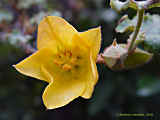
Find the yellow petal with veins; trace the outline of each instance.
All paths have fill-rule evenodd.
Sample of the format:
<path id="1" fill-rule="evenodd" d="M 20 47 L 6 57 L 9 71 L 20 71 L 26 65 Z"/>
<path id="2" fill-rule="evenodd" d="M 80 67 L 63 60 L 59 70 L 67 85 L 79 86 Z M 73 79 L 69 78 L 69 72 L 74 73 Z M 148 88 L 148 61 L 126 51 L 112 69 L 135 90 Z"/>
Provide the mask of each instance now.
<path id="1" fill-rule="evenodd" d="M 85 90 L 82 94 L 81 96 L 84 98 L 88 99 L 91 98 L 92 94 L 93 94 L 94 88 L 98 80 L 98 73 L 97 69 L 96 64 L 93 59 L 91 55 L 90 57 L 90 67 L 92 67 L 88 70 L 91 71 L 89 73 L 91 74 L 88 74 L 88 79 L 86 79 L 86 86 Z"/>
<path id="2" fill-rule="evenodd" d="M 46 76 L 50 76 L 51 75 L 53 79 L 53 82 L 52 82 L 47 86 L 43 95 L 43 99 L 44 103 L 48 110 L 49 109 L 53 109 L 64 106 L 65 105 L 69 103 L 74 99 L 80 96 L 84 96 L 82 97 L 87 98 L 91 97 L 95 84 L 98 78 L 97 77 L 95 72 L 93 72 L 97 70 L 91 70 L 96 68 L 92 65 L 94 65 L 90 60 L 90 58 L 93 60 L 93 56 L 89 58 L 88 54 L 83 53 L 83 55 L 81 52 L 80 58 L 77 58 L 77 59 L 79 63 L 73 64 L 72 63 L 69 65 L 73 66 L 71 68 L 68 64 L 64 64 L 61 68 L 61 70 L 58 70 L 50 63 L 44 66 L 45 68 L 48 72 L 45 73 L 47 73 Z M 79 67 L 75 67 L 75 65 L 79 65 L 77 66 Z M 47 74 L 49 73 L 50 75 Z M 65 70 L 64 68 L 65 66 Z"/>
<path id="3" fill-rule="evenodd" d="M 42 64 L 41 69 L 42 73 L 44 76 L 46 81 L 50 83 L 51 82 L 53 82 L 53 77 L 46 69 Z"/>
<path id="4" fill-rule="evenodd" d="M 79 32 L 80 37 L 90 46 L 92 51 L 93 57 L 96 61 L 96 59 L 100 49 L 101 43 L 101 27 L 97 27 L 99 28 L 94 28 L 84 32 Z"/>
<path id="5" fill-rule="evenodd" d="M 37 48 L 40 49 L 44 47 L 51 47 L 53 48 L 57 46 L 58 45 L 72 44 L 72 38 L 74 34 L 78 34 L 77 30 L 71 25 L 66 21 L 63 18 L 55 16 L 48 16 L 44 18 L 40 23 L 38 27 L 38 33 Z"/>
<path id="6" fill-rule="evenodd" d="M 88 55 L 90 54 L 90 48 L 89 44 L 85 43 L 87 42 L 85 41 L 84 40 L 79 34 L 74 34 L 72 41 L 72 47 L 71 45 L 72 49 L 72 50 L 75 54 L 84 53 Z"/>
<path id="7" fill-rule="evenodd" d="M 49 82 L 51 82 L 47 79 L 46 78 L 42 72 L 42 64 L 44 63 L 48 63 L 48 59 L 43 59 L 46 58 L 47 58 L 53 54 L 51 50 L 47 48 L 43 48 L 32 55 L 28 57 L 19 63 L 15 65 L 13 65 L 16 69 L 16 70 L 25 75 L 29 76 L 42 80 Z"/>
<path id="8" fill-rule="evenodd" d="M 84 90 L 85 86 L 85 85 L 84 81 L 72 79 L 66 79 L 66 77 L 60 77 L 58 80 L 58 78 L 56 79 L 55 77 L 54 82 L 50 83 L 46 88 L 43 95 L 43 101 L 45 105 L 47 108 L 48 109 L 53 109 L 64 106 L 65 105 L 69 103 L 73 100 L 81 95 Z"/>

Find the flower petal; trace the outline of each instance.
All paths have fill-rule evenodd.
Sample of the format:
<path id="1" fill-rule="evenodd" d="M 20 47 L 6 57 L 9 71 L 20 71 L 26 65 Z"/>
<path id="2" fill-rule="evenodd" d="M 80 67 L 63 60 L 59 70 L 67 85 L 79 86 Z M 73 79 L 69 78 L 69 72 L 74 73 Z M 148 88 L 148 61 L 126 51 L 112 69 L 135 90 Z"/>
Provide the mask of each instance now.
<path id="1" fill-rule="evenodd" d="M 87 44 L 86 43 L 83 38 L 80 38 L 82 37 L 78 34 L 74 34 L 72 40 L 72 44 L 71 49 L 72 47 L 72 52 L 77 53 L 75 54 L 82 53 L 85 57 L 87 54 L 87 57 L 90 53 L 90 46 Z"/>
<path id="2" fill-rule="evenodd" d="M 85 79 L 85 80 L 86 86 L 84 91 L 81 96 L 84 98 L 89 99 L 92 95 L 94 88 L 94 87 L 98 80 L 98 73 L 96 65 L 96 56 L 94 52 L 93 54 L 94 50 L 94 46 L 91 46 L 92 43 L 89 41 L 87 41 L 88 39 L 87 40 L 80 35 L 75 34 L 73 37 L 73 51 L 80 55 L 80 56 L 84 56 L 82 57 L 89 59 L 85 61 L 84 61 L 81 63 L 78 64 L 83 64 L 84 69 L 86 69 L 86 73 L 85 71 L 83 75 L 82 75 L 83 77 L 81 78 Z M 94 54 L 95 56 L 93 57 Z M 97 53 L 98 54 L 98 50 Z M 85 74 L 85 78 L 84 77 Z M 84 33 L 85 35 L 85 32 Z"/>
<path id="3" fill-rule="evenodd" d="M 49 59 L 47 59 L 51 56 L 54 56 L 51 54 L 53 54 L 51 50 L 47 48 L 43 48 L 32 55 L 28 57 L 19 63 L 15 65 L 13 65 L 16 69 L 16 70 L 25 75 L 29 76 L 42 80 L 49 82 L 50 82 L 49 79 L 46 78 L 42 72 L 44 72 L 43 67 L 42 69 L 42 65 L 49 62 Z"/>
<path id="4" fill-rule="evenodd" d="M 51 82 L 53 81 L 53 77 L 46 69 L 42 64 L 41 69 L 42 73 L 44 76 L 46 81 L 50 83 Z"/>
<path id="5" fill-rule="evenodd" d="M 85 32 L 79 32 L 81 38 L 86 41 L 86 43 L 90 46 L 92 50 L 93 58 L 96 59 L 100 49 L 101 43 L 101 27 L 97 27 L 99 28 L 94 28 L 89 30 Z"/>
<path id="6" fill-rule="evenodd" d="M 48 16 L 44 18 L 40 23 L 38 27 L 38 36 L 37 45 L 38 49 L 40 49 L 44 47 L 50 46 L 51 47 L 56 47 L 57 44 L 62 44 L 60 45 L 64 44 L 64 46 L 67 42 L 67 44 L 71 44 L 73 35 L 78 33 L 76 29 L 66 21 L 63 18 L 55 16 Z"/>
<path id="7" fill-rule="evenodd" d="M 86 88 L 82 95 L 81 94 L 82 97 L 87 99 L 91 98 L 92 94 L 94 90 L 94 88 L 98 80 L 98 73 L 95 61 L 93 59 L 91 55 L 90 61 L 91 59 L 90 63 L 91 61 L 91 66 L 89 67 L 92 67 L 88 70 L 91 72 L 88 72 L 88 79 L 86 79 Z"/>
<path id="8" fill-rule="evenodd" d="M 61 65 L 59 69 L 53 69 L 54 67 L 50 64 L 51 65 L 47 64 L 48 65 L 44 66 L 45 68 L 48 72 L 50 74 L 53 76 L 53 82 L 50 83 L 45 90 L 44 94 L 43 95 L 43 100 L 45 105 L 48 109 L 52 109 L 56 108 L 61 107 L 67 104 L 77 97 L 82 96 L 85 98 L 89 98 L 91 95 L 94 88 L 96 82 L 98 78 L 97 75 L 96 67 L 94 63 L 93 58 L 92 56 L 87 56 L 90 54 L 82 54 L 79 59 L 75 65 L 73 64 L 70 69 L 64 69 L 63 65 L 62 67 Z"/>
<path id="9" fill-rule="evenodd" d="M 53 109 L 64 106 L 65 105 L 69 103 L 73 100 L 81 95 L 84 90 L 85 86 L 85 85 L 84 81 L 78 80 L 71 80 L 73 79 L 69 80 L 65 78 L 67 77 L 63 76 L 59 78 L 55 78 L 53 82 L 48 85 L 45 90 L 43 96 L 43 101 L 45 105 L 47 108 L 48 109 Z"/>

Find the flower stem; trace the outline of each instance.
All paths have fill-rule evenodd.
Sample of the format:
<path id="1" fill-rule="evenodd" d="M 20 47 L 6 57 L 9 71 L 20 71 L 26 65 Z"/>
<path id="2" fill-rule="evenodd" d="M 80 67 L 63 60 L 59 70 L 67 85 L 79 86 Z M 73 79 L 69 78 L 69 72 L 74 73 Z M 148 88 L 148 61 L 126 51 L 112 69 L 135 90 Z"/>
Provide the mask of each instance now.
<path id="1" fill-rule="evenodd" d="M 143 9 L 141 9 L 137 11 L 138 17 L 137 24 L 133 35 L 131 39 L 131 43 L 130 43 L 128 48 L 128 52 L 131 52 L 133 50 L 134 46 L 134 44 L 138 35 L 139 32 L 143 21 L 144 13 L 145 10 Z"/>

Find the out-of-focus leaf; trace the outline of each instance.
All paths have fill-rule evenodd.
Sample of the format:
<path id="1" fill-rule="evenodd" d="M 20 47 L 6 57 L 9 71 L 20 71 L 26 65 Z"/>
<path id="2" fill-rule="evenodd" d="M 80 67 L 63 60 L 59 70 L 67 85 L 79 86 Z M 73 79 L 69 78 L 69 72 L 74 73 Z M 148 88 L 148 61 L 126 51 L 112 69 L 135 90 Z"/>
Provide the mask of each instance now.
<path id="1" fill-rule="evenodd" d="M 143 43 L 144 47 L 144 49 L 150 51 L 150 52 L 159 53 L 160 51 L 160 24 L 159 26 L 160 20 L 160 16 L 156 15 L 151 15 L 147 14 L 144 18 L 144 20 L 142 26 L 140 30 L 140 33 L 144 33 L 145 38 Z M 134 25 L 136 24 L 137 18 L 136 16 L 133 20 L 128 19 L 128 17 L 127 17 L 117 26 L 116 31 L 121 33 L 128 32 L 132 33 L 134 29 Z"/>
<path id="2" fill-rule="evenodd" d="M 149 5 L 149 9 L 152 8 L 156 7 L 160 7 L 160 0 L 151 0 L 151 4 Z"/>
<path id="3" fill-rule="evenodd" d="M 98 8 L 102 8 L 103 6 L 103 2 L 105 1 L 101 0 L 93 0 L 93 1 Z"/>
<path id="4" fill-rule="evenodd" d="M 149 8 L 160 7 L 160 3 L 156 3 L 156 4 L 151 5 Z"/>
<path id="5" fill-rule="evenodd" d="M 24 35 L 21 33 L 17 31 L 14 32 L 5 34 L 6 35 L 2 38 L 6 40 L 3 41 L 7 40 L 10 44 L 15 45 L 20 42 L 25 43 L 26 43 L 33 37 L 29 35 Z"/>
<path id="6" fill-rule="evenodd" d="M 111 9 L 105 9 L 101 11 L 100 12 L 100 18 L 105 21 L 108 22 L 114 22 L 117 17 L 117 13 Z"/>
<path id="7" fill-rule="evenodd" d="M 45 0 L 20 0 L 18 3 L 18 8 L 28 8 L 32 5 L 35 4 L 39 4 L 43 5 L 43 8 L 46 4 Z"/>
<path id="8" fill-rule="evenodd" d="M 104 110 L 106 107 L 107 106 L 109 105 L 109 100 L 112 95 L 115 88 L 114 88 L 115 86 L 114 81 L 106 80 L 101 81 L 98 85 L 97 85 L 94 96 L 90 101 L 90 103 L 88 107 L 88 112 L 90 116 L 94 116 L 98 113 Z M 111 77 L 111 74 L 106 75 L 108 76 L 108 79 L 110 75 Z M 107 74 L 106 71 L 105 73 Z M 104 93 L 105 90 L 105 95 Z"/>
<path id="9" fill-rule="evenodd" d="M 13 16 L 11 12 L 3 10 L 0 10 L 0 22 L 4 20 L 9 21 L 11 21 L 13 18 Z"/>
<path id="10" fill-rule="evenodd" d="M 30 20 L 30 21 L 33 25 L 34 23 L 39 24 L 42 19 L 46 16 L 57 16 L 62 17 L 62 16 L 61 12 L 55 10 L 55 11 L 44 12 L 44 11 L 41 12 L 32 17 Z"/>
<path id="11" fill-rule="evenodd" d="M 138 86 L 137 95 L 140 96 L 146 97 L 151 96 L 155 94 L 160 93 L 160 89 L 159 85 L 160 87 L 160 82 L 158 77 L 153 76 L 149 75 L 144 75 L 146 76 L 142 76 L 138 81 L 138 85 L 137 83 Z"/>
<path id="12" fill-rule="evenodd" d="M 151 59 L 153 55 L 149 53 L 138 48 L 136 48 L 133 52 L 128 54 L 127 51 L 127 46 L 124 44 L 119 44 L 118 46 L 118 44 L 115 46 L 112 45 L 105 50 L 102 56 L 103 56 L 104 59 L 107 66 L 113 70 L 117 70 L 130 69 L 135 68 L 144 64 L 151 60 Z"/>

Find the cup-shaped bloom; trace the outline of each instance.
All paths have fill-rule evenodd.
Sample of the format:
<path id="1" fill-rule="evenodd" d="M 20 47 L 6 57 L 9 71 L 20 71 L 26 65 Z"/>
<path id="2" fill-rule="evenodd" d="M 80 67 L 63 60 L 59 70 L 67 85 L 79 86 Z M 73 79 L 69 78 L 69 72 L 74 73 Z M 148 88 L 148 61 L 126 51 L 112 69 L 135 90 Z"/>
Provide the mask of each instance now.
<path id="1" fill-rule="evenodd" d="M 19 72 L 25 75 L 33 77 L 38 79 L 43 80 L 49 83 L 44 92 L 42 97 L 45 105 L 48 109 L 52 109 L 64 106 L 76 98 L 80 96 L 87 99 L 91 97 L 92 93 L 93 93 L 94 87 L 98 79 L 98 74 L 96 64 L 96 59 L 100 48 L 101 40 L 101 32 L 100 27 L 89 30 L 85 32 L 79 32 L 72 26 L 63 19 L 59 17 L 53 16 L 48 16 L 43 19 L 40 23 L 38 27 L 38 33 L 37 48 L 38 50 L 33 54 L 14 66 Z"/>

